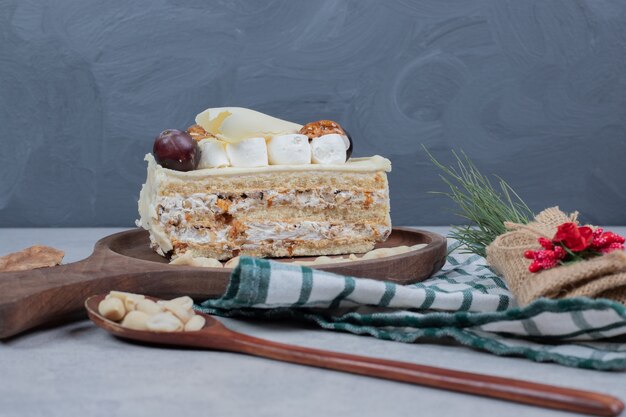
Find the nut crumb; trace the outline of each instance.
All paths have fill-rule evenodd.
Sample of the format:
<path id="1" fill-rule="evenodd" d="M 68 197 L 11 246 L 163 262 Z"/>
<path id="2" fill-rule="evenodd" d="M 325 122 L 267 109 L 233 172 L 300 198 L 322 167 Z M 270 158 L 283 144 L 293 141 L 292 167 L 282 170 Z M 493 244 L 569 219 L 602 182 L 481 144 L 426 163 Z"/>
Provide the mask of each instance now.
<path id="1" fill-rule="evenodd" d="M 305 125 L 300 129 L 299 133 L 305 135 L 311 139 L 325 135 L 330 134 L 336 134 L 345 135 L 345 132 L 341 126 L 336 122 L 329 120 L 318 120 L 320 121 L 311 122 Z"/>
<path id="2" fill-rule="evenodd" d="M 0 258 L 0 272 L 19 271 L 29 270 L 39 268 L 55 266 L 60 264 L 64 256 L 64 252 L 60 250 L 51 247 L 39 245 L 35 245 L 18 252 L 9 254 Z"/>

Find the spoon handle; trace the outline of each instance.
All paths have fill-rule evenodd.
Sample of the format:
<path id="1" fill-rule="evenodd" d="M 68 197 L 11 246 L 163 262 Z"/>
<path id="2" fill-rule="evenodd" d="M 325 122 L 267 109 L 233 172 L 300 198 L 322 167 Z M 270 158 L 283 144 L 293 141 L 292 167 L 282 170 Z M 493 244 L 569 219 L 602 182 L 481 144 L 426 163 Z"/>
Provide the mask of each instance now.
<path id="1" fill-rule="evenodd" d="M 466 372 L 396 361 L 386 360 L 282 344 L 226 330 L 220 348 L 226 350 L 288 362 L 404 382 L 452 391 L 460 392 L 549 408 L 564 410 L 585 414 L 601 416 L 618 416 L 625 406 L 618 398 L 604 394 L 512 379 Z"/>

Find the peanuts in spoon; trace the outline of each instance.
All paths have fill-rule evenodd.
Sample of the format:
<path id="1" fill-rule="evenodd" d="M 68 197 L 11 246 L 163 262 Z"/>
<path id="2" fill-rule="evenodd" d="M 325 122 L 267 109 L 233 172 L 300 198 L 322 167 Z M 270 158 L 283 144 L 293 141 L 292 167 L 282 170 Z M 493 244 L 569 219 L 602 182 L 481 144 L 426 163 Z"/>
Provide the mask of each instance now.
<path id="1" fill-rule="evenodd" d="M 112 291 L 98 304 L 98 312 L 107 319 L 117 322 L 123 327 L 134 330 L 145 330 L 162 332 L 198 331 L 204 327 L 206 321 L 203 316 L 197 315 L 193 309 L 193 300 L 189 297 L 179 297 L 172 300 L 161 300 L 156 303 L 143 295 L 117 291 Z"/>

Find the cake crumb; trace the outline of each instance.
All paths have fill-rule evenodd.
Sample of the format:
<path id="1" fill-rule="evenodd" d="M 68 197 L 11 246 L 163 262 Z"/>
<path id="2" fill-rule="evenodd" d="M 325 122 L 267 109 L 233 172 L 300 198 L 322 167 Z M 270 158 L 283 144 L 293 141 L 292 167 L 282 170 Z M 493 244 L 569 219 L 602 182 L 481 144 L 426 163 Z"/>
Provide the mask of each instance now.
<path id="1" fill-rule="evenodd" d="M 199 267 L 203 267 L 222 268 L 223 266 L 221 262 L 214 258 L 200 257 L 195 257 L 189 252 L 187 252 L 180 256 L 179 256 L 171 261 L 170 262 L 171 265 L 183 265 Z"/>

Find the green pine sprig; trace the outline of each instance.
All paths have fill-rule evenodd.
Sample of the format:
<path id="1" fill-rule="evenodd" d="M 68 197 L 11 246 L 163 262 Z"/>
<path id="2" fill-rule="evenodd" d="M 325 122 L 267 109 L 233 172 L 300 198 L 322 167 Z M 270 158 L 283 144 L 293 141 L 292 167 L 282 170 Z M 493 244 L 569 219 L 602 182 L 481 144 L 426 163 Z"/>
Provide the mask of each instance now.
<path id="1" fill-rule="evenodd" d="M 486 253 L 486 248 L 499 235 L 506 231 L 504 221 L 526 224 L 533 217 L 533 213 L 515 191 L 501 178 L 496 175 L 498 187 L 494 187 L 488 178 L 481 173 L 465 153 L 461 151 L 461 156 L 453 151 L 457 163 L 447 167 L 441 163 L 424 147 L 427 154 L 434 165 L 441 170 L 440 177 L 450 189 L 448 192 L 432 192 L 446 196 L 456 203 L 458 210 L 454 212 L 470 224 L 459 226 L 454 226 L 448 236 L 461 242 L 461 250 L 466 253 L 474 253 L 484 257 Z"/>

